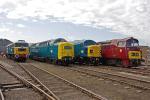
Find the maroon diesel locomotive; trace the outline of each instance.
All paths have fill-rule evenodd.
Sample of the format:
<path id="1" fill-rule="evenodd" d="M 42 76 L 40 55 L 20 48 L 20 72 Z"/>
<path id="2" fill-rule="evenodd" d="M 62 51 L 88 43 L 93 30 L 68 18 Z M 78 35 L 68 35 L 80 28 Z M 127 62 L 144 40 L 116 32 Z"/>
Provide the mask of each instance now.
<path id="1" fill-rule="evenodd" d="M 116 39 L 104 42 L 100 42 L 98 43 L 102 45 L 102 50 L 103 64 L 113 65 L 127 67 L 137 66 L 141 64 L 142 54 L 142 53 L 139 47 L 139 41 L 136 39 L 132 37 L 128 37 L 130 38 L 118 39 Z"/>

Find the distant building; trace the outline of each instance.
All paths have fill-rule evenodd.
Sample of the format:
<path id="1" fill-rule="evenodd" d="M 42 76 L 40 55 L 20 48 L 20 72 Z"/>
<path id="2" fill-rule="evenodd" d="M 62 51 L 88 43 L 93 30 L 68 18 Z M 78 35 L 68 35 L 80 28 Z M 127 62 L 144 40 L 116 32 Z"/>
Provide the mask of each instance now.
<path id="1" fill-rule="evenodd" d="M 13 42 L 9 41 L 11 40 L 4 39 L 0 39 L 0 53 L 3 52 L 5 52 L 6 48 L 7 45 Z"/>
<path id="2" fill-rule="evenodd" d="M 142 54 L 143 58 L 144 58 L 148 57 L 150 60 L 150 47 L 146 46 L 140 46 L 141 51 L 142 49 Z"/>

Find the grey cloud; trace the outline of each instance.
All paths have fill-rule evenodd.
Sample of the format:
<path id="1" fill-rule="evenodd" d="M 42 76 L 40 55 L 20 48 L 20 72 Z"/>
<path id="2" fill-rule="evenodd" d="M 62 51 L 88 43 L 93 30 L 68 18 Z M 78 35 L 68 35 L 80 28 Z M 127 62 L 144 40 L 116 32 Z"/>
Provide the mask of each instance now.
<path id="1" fill-rule="evenodd" d="M 23 1 L 19 1 L 15 3 L 8 3 L 0 7 L 1 8 L 7 9 L 7 17 L 11 19 L 22 19 L 30 17 L 37 20 L 38 19 L 43 20 L 47 19 L 51 20 L 60 21 L 72 22 L 72 23 L 85 25 L 93 27 L 104 27 L 112 29 L 112 31 L 116 31 L 123 34 L 128 35 L 134 36 L 140 39 L 144 39 L 146 41 L 150 42 L 150 40 L 146 38 L 150 35 L 150 28 L 149 30 L 150 24 L 150 1 L 148 0 L 56 0 L 58 1 L 50 0 L 43 0 L 45 1 L 39 0 L 34 0 L 28 1 L 30 0 L 25 0 Z M 143 34 L 146 36 L 141 37 L 141 34 Z M 26 11 L 20 11 L 21 9 Z M 23 5 L 21 6 L 18 5 Z"/>

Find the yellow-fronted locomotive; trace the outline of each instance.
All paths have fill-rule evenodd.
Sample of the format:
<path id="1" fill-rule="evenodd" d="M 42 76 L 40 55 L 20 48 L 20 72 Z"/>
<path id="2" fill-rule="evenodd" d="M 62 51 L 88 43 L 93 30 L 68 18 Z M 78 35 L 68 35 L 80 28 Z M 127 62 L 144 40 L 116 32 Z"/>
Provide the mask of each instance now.
<path id="1" fill-rule="evenodd" d="M 10 58 L 15 60 L 16 61 L 24 61 L 22 62 L 26 61 L 29 55 L 29 44 L 23 40 L 18 40 L 17 42 L 10 44 L 6 47 L 6 54 L 7 58 Z"/>
<path id="2" fill-rule="evenodd" d="M 59 39 L 50 40 L 37 43 L 34 44 L 30 46 L 30 58 L 33 59 L 39 60 L 46 61 L 61 65 L 67 65 L 73 62 L 72 61 L 72 60 L 74 56 L 74 51 L 73 44 L 69 42 L 68 43 L 65 39 L 61 38 L 57 38 Z"/>
<path id="3" fill-rule="evenodd" d="M 86 64 L 99 65 L 101 62 L 101 46 L 96 44 L 98 43 L 94 42 L 96 41 L 91 40 L 75 40 L 77 41 L 73 41 L 74 45 L 74 53 L 75 51 L 74 63 L 82 64 Z"/>

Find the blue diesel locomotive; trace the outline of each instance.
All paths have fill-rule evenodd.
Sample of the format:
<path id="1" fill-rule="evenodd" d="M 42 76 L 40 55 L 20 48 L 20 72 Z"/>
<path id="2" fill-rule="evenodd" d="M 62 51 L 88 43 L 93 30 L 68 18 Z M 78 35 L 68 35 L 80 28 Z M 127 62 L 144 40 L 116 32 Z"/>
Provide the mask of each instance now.
<path id="1" fill-rule="evenodd" d="M 50 40 L 38 43 L 36 43 L 30 46 L 30 58 L 33 59 L 46 61 L 51 62 L 57 64 L 64 65 L 68 65 L 68 64 L 72 63 L 72 60 L 74 56 L 74 48 L 72 43 L 68 42 L 65 39 L 61 38 L 57 38 L 59 39 Z"/>
<path id="2" fill-rule="evenodd" d="M 74 59 L 74 63 L 83 64 L 87 64 L 98 65 L 100 64 L 101 56 L 101 46 L 96 44 L 98 43 L 94 42 L 96 41 L 91 40 L 75 40 L 77 41 L 73 41 L 74 46 L 74 50 L 75 54 L 74 52 L 75 56 Z"/>

